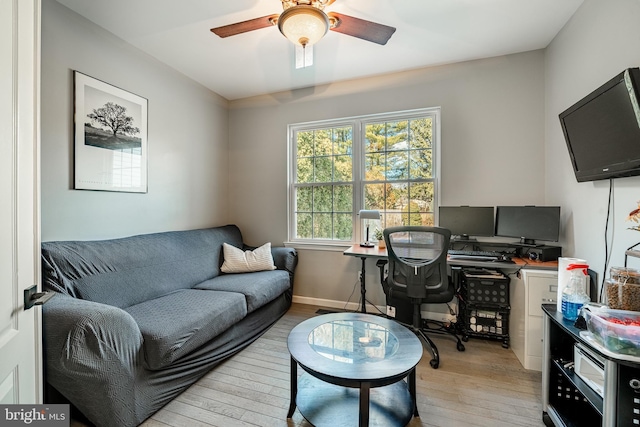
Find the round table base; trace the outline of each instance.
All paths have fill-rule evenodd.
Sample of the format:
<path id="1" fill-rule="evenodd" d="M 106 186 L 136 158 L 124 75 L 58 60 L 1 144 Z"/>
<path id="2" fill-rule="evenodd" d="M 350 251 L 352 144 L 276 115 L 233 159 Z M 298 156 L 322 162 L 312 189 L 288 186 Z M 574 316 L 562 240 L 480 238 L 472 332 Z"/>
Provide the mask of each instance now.
<path id="1" fill-rule="evenodd" d="M 324 382 L 305 372 L 298 380 L 298 390 L 296 402 L 298 409 L 305 419 L 316 427 L 325 426 L 337 427 L 342 426 L 356 427 L 359 422 L 359 389 L 339 386 Z M 370 389 L 369 426 L 389 427 L 406 426 L 413 417 L 413 401 L 408 390 L 407 383 L 402 380 L 387 386 Z"/>

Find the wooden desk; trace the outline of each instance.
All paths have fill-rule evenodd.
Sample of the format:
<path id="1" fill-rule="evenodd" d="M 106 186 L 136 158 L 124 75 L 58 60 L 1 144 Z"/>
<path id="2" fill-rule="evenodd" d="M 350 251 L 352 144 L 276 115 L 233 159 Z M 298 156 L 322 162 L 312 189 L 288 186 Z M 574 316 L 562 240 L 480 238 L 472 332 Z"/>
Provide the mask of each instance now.
<path id="1" fill-rule="evenodd" d="M 366 258 L 383 259 L 387 259 L 387 253 L 386 248 L 380 249 L 377 245 L 373 247 L 361 247 L 358 243 L 343 252 L 344 255 L 356 257 L 360 258 L 362 263 L 360 275 L 361 293 L 361 312 L 366 314 L 366 299 L 365 301 L 366 289 L 365 277 L 366 269 Z"/>
<path id="2" fill-rule="evenodd" d="M 447 263 L 451 266 L 487 268 L 509 270 L 519 270 L 523 268 L 543 270 L 557 270 L 558 265 L 557 261 L 553 261 L 543 262 L 520 258 L 512 258 L 513 263 L 496 261 L 473 260 L 465 259 L 448 259 Z M 365 299 L 366 291 L 365 270 L 367 258 L 382 259 L 387 259 L 387 253 L 386 248 L 380 249 L 377 245 L 373 247 L 362 247 L 356 243 L 342 253 L 345 255 L 360 258 L 362 263 L 360 279 L 361 289 L 361 312 L 366 314 L 366 303 Z"/>

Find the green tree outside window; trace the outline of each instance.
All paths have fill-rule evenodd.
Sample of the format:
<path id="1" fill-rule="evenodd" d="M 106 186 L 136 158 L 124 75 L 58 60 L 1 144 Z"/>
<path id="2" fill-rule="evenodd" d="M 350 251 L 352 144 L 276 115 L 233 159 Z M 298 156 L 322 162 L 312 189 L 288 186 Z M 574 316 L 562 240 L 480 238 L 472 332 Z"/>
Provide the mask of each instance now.
<path id="1" fill-rule="evenodd" d="M 295 155 L 292 167 L 294 178 L 292 182 L 293 207 L 292 212 L 294 239 L 305 240 L 354 241 L 359 232 L 355 226 L 361 226 L 356 214 L 359 209 L 375 209 L 381 212 L 381 227 L 386 227 L 398 225 L 435 225 L 435 200 L 436 188 L 434 156 L 434 118 L 438 115 L 431 109 L 422 114 L 412 112 L 404 117 L 400 114 L 390 114 L 391 119 L 372 119 L 366 117 L 351 119 L 349 125 L 307 125 L 303 128 L 292 125 L 292 142 Z"/>

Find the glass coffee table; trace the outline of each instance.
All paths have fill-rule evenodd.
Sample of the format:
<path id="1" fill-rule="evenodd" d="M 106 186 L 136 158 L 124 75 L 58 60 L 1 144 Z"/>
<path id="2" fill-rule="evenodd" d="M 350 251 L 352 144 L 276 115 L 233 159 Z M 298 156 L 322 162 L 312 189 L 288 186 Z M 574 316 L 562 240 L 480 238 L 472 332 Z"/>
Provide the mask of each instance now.
<path id="1" fill-rule="evenodd" d="M 288 337 L 288 347 L 291 357 L 291 401 L 287 417 L 291 418 L 297 406 L 301 414 L 314 426 L 405 426 L 414 416 L 418 416 L 416 401 L 416 376 L 415 369 L 422 356 L 423 348 L 421 343 L 412 331 L 393 321 L 381 317 L 358 313 L 336 313 L 312 317 L 293 328 Z M 305 372 L 298 378 L 297 371 L 298 364 Z"/>

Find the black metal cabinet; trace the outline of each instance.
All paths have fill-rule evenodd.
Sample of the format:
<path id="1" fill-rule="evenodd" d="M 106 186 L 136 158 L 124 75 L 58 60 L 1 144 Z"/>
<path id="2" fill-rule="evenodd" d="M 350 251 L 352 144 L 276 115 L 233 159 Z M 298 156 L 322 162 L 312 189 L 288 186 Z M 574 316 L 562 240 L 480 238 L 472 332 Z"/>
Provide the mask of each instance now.
<path id="1" fill-rule="evenodd" d="M 574 326 L 572 322 L 565 320 L 554 305 L 541 305 L 545 314 L 544 321 L 543 376 L 542 380 L 543 412 L 543 420 L 547 426 L 578 426 L 582 427 L 597 426 L 607 427 L 640 425 L 640 364 L 618 358 L 611 354 L 607 354 L 580 335 L 580 330 Z M 575 347 L 577 343 L 601 360 L 603 376 L 603 387 L 600 393 L 575 372 Z"/>
<path id="2" fill-rule="evenodd" d="M 459 283 L 458 294 L 459 305 L 458 324 L 465 342 L 470 337 L 476 337 L 501 340 L 504 348 L 509 348 L 509 316 L 510 312 L 509 291 L 509 277 L 496 270 L 473 268 L 463 268 L 458 276 Z"/>

